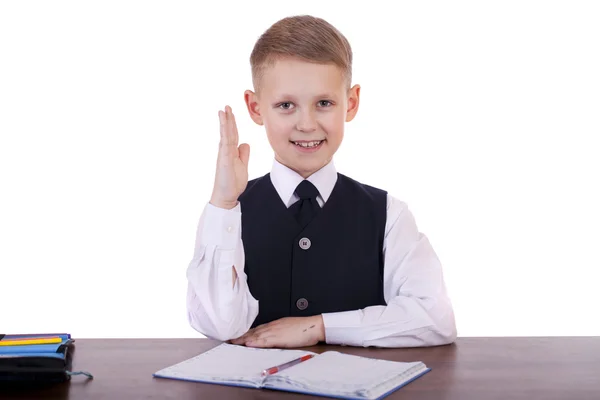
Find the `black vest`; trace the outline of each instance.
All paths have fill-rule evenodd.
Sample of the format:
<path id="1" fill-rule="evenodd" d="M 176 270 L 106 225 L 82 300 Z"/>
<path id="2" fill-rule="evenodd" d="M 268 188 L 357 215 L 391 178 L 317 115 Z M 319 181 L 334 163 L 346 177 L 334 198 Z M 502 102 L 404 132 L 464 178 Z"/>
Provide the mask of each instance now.
<path id="1" fill-rule="evenodd" d="M 245 269 L 251 294 L 259 301 L 259 312 L 252 327 L 288 316 L 311 316 L 323 313 L 355 310 L 374 305 L 385 305 L 383 290 L 383 256 L 382 252 L 386 218 L 387 192 L 365 185 L 338 173 L 338 178 L 330 197 L 318 214 L 303 231 L 290 211 L 282 201 L 272 183 L 269 174 L 250 181 L 239 199 L 242 213 L 242 235 L 245 257 Z"/>

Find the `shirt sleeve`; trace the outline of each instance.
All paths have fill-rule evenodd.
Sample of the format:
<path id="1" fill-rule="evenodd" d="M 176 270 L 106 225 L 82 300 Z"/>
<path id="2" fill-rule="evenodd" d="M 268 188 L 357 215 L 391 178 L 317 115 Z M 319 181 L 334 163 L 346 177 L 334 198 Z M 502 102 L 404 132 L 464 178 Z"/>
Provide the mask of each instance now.
<path id="1" fill-rule="evenodd" d="M 330 344 L 342 344 L 355 346 L 400 347 L 417 347 L 447 344 L 453 342 L 457 335 L 453 309 L 445 286 L 441 264 L 427 237 L 418 231 L 415 219 L 406 204 L 388 195 L 387 218 L 383 248 L 384 256 L 384 294 L 387 306 L 373 306 L 358 310 L 323 314 L 326 342 Z"/>
<path id="2" fill-rule="evenodd" d="M 244 268 L 244 251 L 241 236 L 241 212 L 239 202 L 236 207 L 230 210 L 219 208 L 207 203 L 200 218 L 197 231 L 193 257 L 188 266 L 186 275 L 188 280 L 187 301 L 188 321 L 193 328 L 207 337 L 224 341 L 242 336 L 251 326 L 258 313 L 258 302 L 250 293 Z M 237 277 L 234 285 L 232 274 L 232 267 L 236 269 Z"/>

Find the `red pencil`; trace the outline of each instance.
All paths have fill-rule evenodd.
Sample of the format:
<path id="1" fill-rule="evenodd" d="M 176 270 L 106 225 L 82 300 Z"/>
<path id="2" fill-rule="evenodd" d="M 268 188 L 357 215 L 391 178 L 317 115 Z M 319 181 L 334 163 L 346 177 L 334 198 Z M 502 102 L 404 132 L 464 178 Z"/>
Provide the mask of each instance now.
<path id="1" fill-rule="evenodd" d="M 310 359 L 314 357 L 314 354 L 309 354 L 283 364 L 263 370 L 261 375 L 264 376 L 270 375 L 274 374 L 299 363 Z"/>

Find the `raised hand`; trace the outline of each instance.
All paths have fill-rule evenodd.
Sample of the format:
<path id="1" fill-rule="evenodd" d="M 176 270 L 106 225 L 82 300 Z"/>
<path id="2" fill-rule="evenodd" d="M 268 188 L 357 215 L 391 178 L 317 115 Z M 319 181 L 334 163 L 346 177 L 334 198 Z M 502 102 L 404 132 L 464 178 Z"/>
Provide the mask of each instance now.
<path id="1" fill-rule="evenodd" d="M 214 186 L 211 198 L 210 203 L 217 207 L 228 209 L 234 208 L 237 204 L 238 198 L 247 186 L 248 178 L 249 145 L 244 143 L 238 146 L 239 138 L 235 118 L 230 107 L 226 106 L 224 111 L 219 110 L 220 132 L 220 139 Z"/>

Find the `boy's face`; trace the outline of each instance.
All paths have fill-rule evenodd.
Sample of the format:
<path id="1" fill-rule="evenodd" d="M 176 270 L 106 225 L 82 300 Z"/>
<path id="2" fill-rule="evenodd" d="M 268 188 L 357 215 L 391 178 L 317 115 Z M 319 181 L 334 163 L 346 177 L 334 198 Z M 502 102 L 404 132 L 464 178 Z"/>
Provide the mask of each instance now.
<path id="1" fill-rule="evenodd" d="M 356 84 L 352 89 L 347 89 L 345 76 L 337 66 L 311 63 L 293 58 L 285 58 L 277 61 L 273 66 L 267 67 L 261 80 L 260 89 L 256 94 L 250 91 L 245 91 L 245 100 L 252 118 L 258 125 L 264 125 L 270 144 L 274 151 L 276 160 L 290 168 L 306 178 L 324 166 L 330 161 L 342 142 L 345 123 L 353 119 L 358 109 L 360 87 Z"/>

